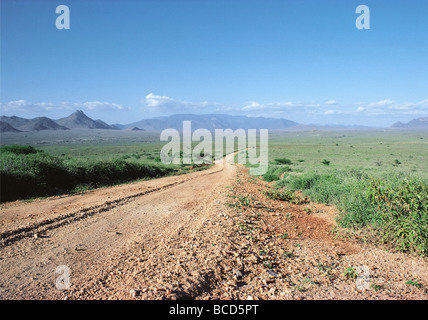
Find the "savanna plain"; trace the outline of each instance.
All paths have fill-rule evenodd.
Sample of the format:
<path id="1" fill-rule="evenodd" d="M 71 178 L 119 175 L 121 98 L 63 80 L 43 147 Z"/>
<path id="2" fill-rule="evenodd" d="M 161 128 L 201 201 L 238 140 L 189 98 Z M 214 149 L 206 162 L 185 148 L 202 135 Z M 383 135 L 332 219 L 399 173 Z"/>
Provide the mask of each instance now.
<path id="1" fill-rule="evenodd" d="M 269 132 L 269 168 L 263 176 L 248 175 L 249 164 L 215 163 L 203 165 L 166 165 L 161 163 L 159 133 L 103 130 L 88 130 L 60 132 L 2 133 L 1 137 L 0 298 L 5 299 L 339 299 L 427 299 L 428 281 L 428 132 L 405 130 L 343 130 L 338 131 Z M 70 271 L 69 287 L 58 287 L 57 266 L 66 266 Z"/>

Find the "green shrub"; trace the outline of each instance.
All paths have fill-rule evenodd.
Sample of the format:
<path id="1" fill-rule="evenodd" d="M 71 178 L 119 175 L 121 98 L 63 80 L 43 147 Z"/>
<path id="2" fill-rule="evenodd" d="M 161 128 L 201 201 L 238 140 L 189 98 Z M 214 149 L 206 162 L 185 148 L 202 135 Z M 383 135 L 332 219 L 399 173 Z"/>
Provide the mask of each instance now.
<path id="1" fill-rule="evenodd" d="M 276 161 L 274 162 L 277 162 L 279 164 L 284 164 L 288 165 L 292 164 L 292 161 L 290 159 L 282 158 L 278 158 L 274 160 Z"/>
<path id="2" fill-rule="evenodd" d="M 263 180 L 268 182 L 275 181 L 279 180 L 282 174 L 287 172 L 291 172 L 292 170 L 289 166 L 275 165 L 270 165 L 267 171 L 263 176 Z"/>
<path id="3" fill-rule="evenodd" d="M 0 163 L 1 187 L 1 201 L 8 201 L 30 196 L 45 196 L 49 194 L 55 193 L 60 190 L 70 188 L 73 184 L 71 175 L 65 167 L 59 158 L 48 155 L 43 152 L 35 153 L 2 153 Z"/>
<path id="4" fill-rule="evenodd" d="M 400 251 L 414 251 L 422 253 L 428 253 L 428 185 L 407 179 L 407 178 L 399 181 L 395 180 L 389 181 L 378 179 L 371 179 L 367 189 L 367 195 L 372 205 L 376 210 L 378 217 L 378 224 L 376 227 L 383 240 L 389 243 L 393 243 Z"/>
<path id="5" fill-rule="evenodd" d="M 42 151 L 38 150 L 31 146 L 19 145 L 11 145 L 9 146 L 4 146 L 0 147 L 0 154 L 5 152 L 9 152 L 15 154 L 34 154 Z"/>
<path id="6" fill-rule="evenodd" d="M 329 164 L 330 166 L 330 161 L 325 159 L 321 162 L 321 163 L 328 166 Z"/>
<path id="7" fill-rule="evenodd" d="M 162 165 L 150 165 L 122 160 L 86 160 L 66 159 L 49 155 L 44 152 L 28 146 L 10 146 L 9 148 L 3 147 L 0 155 L 1 195 L 0 201 L 11 201 L 31 197 L 46 196 L 70 192 L 79 189 L 80 184 L 95 187 L 115 184 L 145 178 L 153 178 L 162 176 L 172 172 L 173 168 Z"/>
<path id="8" fill-rule="evenodd" d="M 280 188 L 282 189 L 263 190 L 262 193 L 263 194 L 268 198 L 273 200 L 290 201 L 296 201 L 297 198 L 296 193 L 287 188 Z"/>
<path id="9" fill-rule="evenodd" d="M 395 174 L 384 175 L 376 178 L 370 177 L 361 170 L 349 169 L 347 170 L 330 170 L 322 173 L 312 172 L 297 176 L 291 176 L 276 183 L 277 188 L 287 186 L 292 190 L 300 190 L 313 201 L 336 205 L 341 212 L 338 219 L 338 224 L 344 227 L 357 228 L 370 227 L 375 230 L 379 239 L 384 242 L 391 244 L 400 251 L 412 251 L 424 255 L 428 255 L 428 185 L 426 180 L 405 177 Z"/>

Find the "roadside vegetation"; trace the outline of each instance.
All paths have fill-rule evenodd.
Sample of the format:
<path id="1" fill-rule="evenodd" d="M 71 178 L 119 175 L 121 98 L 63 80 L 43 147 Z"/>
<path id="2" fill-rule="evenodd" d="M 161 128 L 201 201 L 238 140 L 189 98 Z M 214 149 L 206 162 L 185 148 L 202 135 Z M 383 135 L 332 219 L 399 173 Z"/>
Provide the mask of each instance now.
<path id="1" fill-rule="evenodd" d="M 356 230 L 362 230 L 365 235 L 375 241 L 402 252 L 413 252 L 428 257 L 428 169 L 426 165 L 428 157 L 427 141 L 428 136 L 426 132 L 420 133 L 414 132 L 405 134 L 389 133 L 354 134 L 322 133 L 301 133 L 298 139 L 295 134 L 286 139 L 284 135 L 270 141 L 269 158 L 269 169 L 261 178 L 274 184 L 271 191 L 265 192 L 267 197 L 286 201 L 299 201 L 294 192 L 301 191 L 303 196 L 310 198 L 312 201 L 336 206 L 341 211 L 337 219 L 338 226 Z"/>
<path id="2" fill-rule="evenodd" d="M 416 252 L 428 256 L 428 185 L 427 180 L 407 177 L 402 175 L 391 174 L 374 177 L 360 170 L 332 170 L 324 173 L 310 172 L 278 181 L 275 187 L 279 189 L 285 188 L 293 190 L 300 190 L 313 201 L 328 204 L 335 205 L 341 212 L 337 221 L 340 226 L 353 229 L 367 228 L 375 232 L 378 241 L 392 245 L 400 251 Z"/>
<path id="3" fill-rule="evenodd" d="M 134 153 L 130 155 L 126 154 L 114 159 L 98 159 L 94 157 L 78 157 L 54 155 L 31 146 L 13 145 L 0 147 L 1 202 L 70 193 L 142 179 L 150 179 L 178 173 L 183 173 L 193 170 L 200 170 L 207 166 L 164 165 L 160 162 L 160 158 L 151 153 L 141 160 L 141 155 Z"/>

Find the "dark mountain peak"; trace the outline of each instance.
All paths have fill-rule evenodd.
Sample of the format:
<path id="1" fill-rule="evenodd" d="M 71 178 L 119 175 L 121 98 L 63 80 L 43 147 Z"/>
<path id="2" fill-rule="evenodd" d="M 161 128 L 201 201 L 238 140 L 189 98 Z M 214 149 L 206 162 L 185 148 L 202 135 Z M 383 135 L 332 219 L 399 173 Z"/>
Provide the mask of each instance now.
<path id="1" fill-rule="evenodd" d="M 73 113 L 67 117 L 56 120 L 57 123 L 63 126 L 65 126 L 71 129 L 113 129 L 113 128 L 101 120 L 94 120 L 90 118 L 81 110 L 77 110 Z"/>
<path id="2" fill-rule="evenodd" d="M 131 127 L 133 128 L 129 128 L 128 130 L 133 131 L 143 131 L 145 130 L 138 127 Z"/>
<path id="3" fill-rule="evenodd" d="M 81 110 L 77 110 L 71 114 L 67 117 L 65 118 L 69 118 L 86 119 L 91 119 Z"/>

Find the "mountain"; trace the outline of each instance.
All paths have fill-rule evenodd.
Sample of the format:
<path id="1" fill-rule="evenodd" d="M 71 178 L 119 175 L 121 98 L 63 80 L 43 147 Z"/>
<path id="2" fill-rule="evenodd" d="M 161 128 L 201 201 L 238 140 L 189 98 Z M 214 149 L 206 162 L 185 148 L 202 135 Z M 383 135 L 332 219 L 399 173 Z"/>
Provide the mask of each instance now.
<path id="1" fill-rule="evenodd" d="M 143 131 L 145 130 L 137 127 L 131 127 L 133 128 L 129 128 L 125 130 L 134 131 Z"/>
<path id="2" fill-rule="evenodd" d="M 115 124 L 115 126 L 125 129 L 136 127 L 142 128 L 145 130 L 151 130 L 158 131 L 170 128 L 178 130 L 183 130 L 183 121 L 190 120 L 192 131 L 201 128 L 207 129 L 211 131 L 218 129 L 230 129 L 235 130 L 240 128 L 245 130 L 250 129 L 284 129 L 298 125 L 298 123 L 285 119 L 257 117 L 237 116 L 218 114 L 197 115 L 191 114 L 178 114 L 169 116 L 159 117 L 147 119 L 125 125 L 121 125 Z"/>
<path id="3" fill-rule="evenodd" d="M 85 115 L 83 111 L 78 110 L 70 115 L 70 116 L 56 120 L 55 122 L 60 125 L 64 126 L 71 129 L 114 129 L 113 127 L 107 124 L 101 120 L 94 120 Z"/>
<path id="4" fill-rule="evenodd" d="M 55 120 L 45 117 L 39 117 L 32 119 L 27 119 L 14 116 L 9 117 L 7 116 L 1 116 L 0 121 L 3 123 L 1 128 L 2 132 L 10 131 L 16 129 L 19 131 L 29 131 L 52 130 L 86 129 L 120 129 L 114 126 L 111 126 L 101 120 L 94 120 L 85 115 L 83 111 L 79 110 L 67 117 Z M 12 127 L 12 129 L 5 125 L 7 124 Z"/>
<path id="5" fill-rule="evenodd" d="M 428 129 L 428 117 L 422 117 L 420 118 L 414 119 L 410 121 L 407 123 L 397 122 L 392 125 L 391 128 L 398 128 L 417 129 Z"/>
<path id="6" fill-rule="evenodd" d="M 30 120 L 28 119 L 26 119 L 15 116 L 7 117 L 9 116 L 1 116 L 0 119 L 0 121 L 7 123 L 11 126 L 15 128 L 17 128 L 23 126 L 28 125 L 28 124 Z"/>
<path id="7" fill-rule="evenodd" d="M 21 131 L 15 128 L 8 123 L 3 121 L 0 121 L 0 132 L 21 132 Z"/>
<path id="8" fill-rule="evenodd" d="M 46 117 L 39 117 L 31 119 L 27 119 L 14 116 L 9 117 L 5 116 L 1 116 L 0 121 L 4 122 L 8 124 L 19 131 L 29 131 L 52 130 L 68 130 L 68 128 L 61 125 L 57 123 L 51 119 Z"/>

